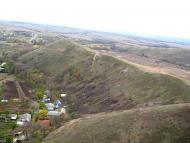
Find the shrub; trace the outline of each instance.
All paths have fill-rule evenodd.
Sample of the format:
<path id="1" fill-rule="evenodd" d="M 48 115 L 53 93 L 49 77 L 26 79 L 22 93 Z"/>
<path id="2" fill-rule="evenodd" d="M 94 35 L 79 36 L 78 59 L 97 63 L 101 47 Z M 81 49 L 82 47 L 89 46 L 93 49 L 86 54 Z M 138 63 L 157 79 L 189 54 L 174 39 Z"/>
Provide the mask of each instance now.
<path id="1" fill-rule="evenodd" d="M 43 89 L 36 89 L 35 94 L 36 98 L 39 100 L 41 100 L 43 97 L 44 92 Z"/>
<path id="2" fill-rule="evenodd" d="M 39 111 L 39 118 L 42 119 L 46 118 L 48 114 L 48 110 L 43 109 Z"/>
<path id="3" fill-rule="evenodd" d="M 45 103 L 41 102 L 39 102 L 39 107 L 40 109 L 44 109 L 45 107 Z"/>

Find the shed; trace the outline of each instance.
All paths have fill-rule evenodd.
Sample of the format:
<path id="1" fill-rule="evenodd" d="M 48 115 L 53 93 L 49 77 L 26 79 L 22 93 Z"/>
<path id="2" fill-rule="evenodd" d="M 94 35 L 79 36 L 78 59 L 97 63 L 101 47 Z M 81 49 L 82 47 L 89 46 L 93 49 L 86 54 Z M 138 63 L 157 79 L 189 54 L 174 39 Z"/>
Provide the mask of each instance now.
<path id="1" fill-rule="evenodd" d="M 67 94 L 61 94 L 60 97 L 62 98 L 66 97 Z"/>
<path id="2" fill-rule="evenodd" d="M 31 121 L 31 114 L 25 113 L 27 114 L 24 114 L 20 115 L 18 120 L 17 121 L 17 125 L 22 126 Z"/>
<path id="3" fill-rule="evenodd" d="M 52 103 L 46 103 L 45 105 L 48 111 L 53 111 L 55 107 L 56 106 Z"/>
<path id="4" fill-rule="evenodd" d="M 10 119 L 12 120 L 16 120 L 17 118 L 17 114 L 9 114 Z"/>
<path id="5" fill-rule="evenodd" d="M 62 104 L 60 100 L 57 100 L 55 103 L 55 108 L 58 109 L 56 108 L 61 108 Z"/>
<path id="6" fill-rule="evenodd" d="M 60 116 L 61 114 L 61 112 L 55 111 L 49 111 L 48 114 L 48 116 Z"/>

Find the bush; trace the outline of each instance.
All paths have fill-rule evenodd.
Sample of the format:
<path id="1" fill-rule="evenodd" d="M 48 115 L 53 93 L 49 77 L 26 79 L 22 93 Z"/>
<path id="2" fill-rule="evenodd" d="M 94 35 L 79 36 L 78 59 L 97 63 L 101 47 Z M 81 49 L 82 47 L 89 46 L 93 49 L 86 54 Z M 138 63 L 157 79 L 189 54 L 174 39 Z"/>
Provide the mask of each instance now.
<path id="1" fill-rule="evenodd" d="M 6 142 L 4 143 L 12 143 L 13 140 L 12 137 L 8 136 L 6 138 Z"/>
<path id="2" fill-rule="evenodd" d="M 43 97 L 44 92 L 43 89 L 36 89 L 35 94 L 36 98 L 39 100 L 41 100 Z"/>
<path id="3" fill-rule="evenodd" d="M 4 85 L 0 85 L 0 96 L 2 96 L 6 91 L 6 87 Z"/>
<path id="4" fill-rule="evenodd" d="M 44 110 L 40 110 L 39 113 L 39 118 L 42 119 L 46 118 L 48 114 L 48 110 L 42 109 Z"/>
<path id="5" fill-rule="evenodd" d="M 18 125 L 14 122 L 13 121 L 10 125 L 12 129 L 12 130 L 16 128 L 17 126 Z"/>
<path id="6" fill-rule="evenodd" d="M 13 62 L 8 61 L 5 66 L 5 72 L 7 72 L 9 74 L 14 74 L 15 70 L 15 66 L 14 66 Z"/>
<path id="7" fill-rule="evenodd" d="M 46 103 L 40 102 L 39 103 L 39 107 L 40 109 L 44 109 L 46 107 L 45 104 Z"/>

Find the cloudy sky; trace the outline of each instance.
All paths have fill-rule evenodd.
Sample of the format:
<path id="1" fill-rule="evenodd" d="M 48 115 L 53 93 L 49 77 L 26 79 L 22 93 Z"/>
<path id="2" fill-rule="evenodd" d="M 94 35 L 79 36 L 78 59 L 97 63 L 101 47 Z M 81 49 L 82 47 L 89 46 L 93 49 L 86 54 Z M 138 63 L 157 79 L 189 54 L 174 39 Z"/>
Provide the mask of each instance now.
<path id="1" fill-rule="evenodd" d="M 80 28 L 96 30 L 107 31 L 125 33 L 135 33 L 151 35 L 159 35 L 177 37 L 190 39 L 190 0 L 0 0 L 0 20 L 11 20 L 31 22 L 46 24 L 62 25 L 65 26 Z"/>

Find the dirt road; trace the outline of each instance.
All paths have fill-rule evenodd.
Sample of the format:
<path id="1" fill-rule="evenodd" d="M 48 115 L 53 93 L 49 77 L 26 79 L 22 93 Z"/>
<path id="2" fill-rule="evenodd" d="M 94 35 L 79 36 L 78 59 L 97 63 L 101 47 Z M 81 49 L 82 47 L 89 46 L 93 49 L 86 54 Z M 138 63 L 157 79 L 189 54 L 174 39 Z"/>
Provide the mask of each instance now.
<path id="1" fill-rule="evenodd" d="M 153 73 L 162 74 L 172 76 L 181 80 L 185 82 L 186 84 L 190 85 L 190 71 L 171 65 L 154 64 L 150 63 L 152 64 L 143 63 L 141 60 L 141 59 L 134 60 L 128 56 L 119 54 L 119 53 L 107 51 L 99 51 L 88 48 L 85 46 L 83 46 L 85 49 L 91 52 L 95 53 L 93 60 L 95 61 L 96 56 L 98 56 L 105 55 L 110 56 L 119 60 L 127 63 L 133 65 L 143 71 Z"/>

